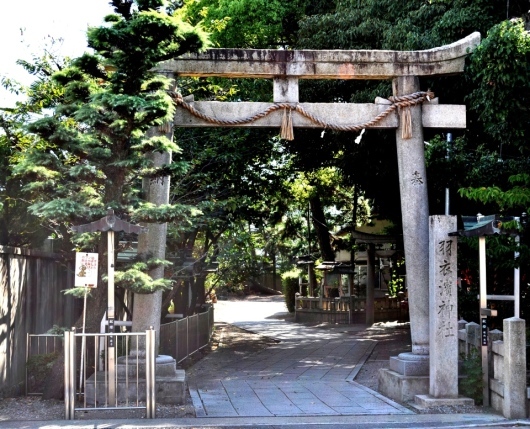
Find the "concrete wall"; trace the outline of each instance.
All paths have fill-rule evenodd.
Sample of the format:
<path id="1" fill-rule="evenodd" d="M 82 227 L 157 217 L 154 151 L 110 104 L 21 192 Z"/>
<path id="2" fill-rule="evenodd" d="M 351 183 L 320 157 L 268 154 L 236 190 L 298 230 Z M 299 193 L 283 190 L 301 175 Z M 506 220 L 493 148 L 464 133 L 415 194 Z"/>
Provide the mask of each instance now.
<path id="1" fill-rule="evenodd" d="M 25 375 L 26 334 L 43 334 L 54 325 L 65 327 L 71 327 L 82 310 L 82 301 L 64 295 L 61 291 L 73 286 L 73 265 L 63 262 L 60 255 L 32 250 L 0 246 L 0 292 L 1 296 L 0 309 L 0 395 L 19 394 L 23 392 Z"/>

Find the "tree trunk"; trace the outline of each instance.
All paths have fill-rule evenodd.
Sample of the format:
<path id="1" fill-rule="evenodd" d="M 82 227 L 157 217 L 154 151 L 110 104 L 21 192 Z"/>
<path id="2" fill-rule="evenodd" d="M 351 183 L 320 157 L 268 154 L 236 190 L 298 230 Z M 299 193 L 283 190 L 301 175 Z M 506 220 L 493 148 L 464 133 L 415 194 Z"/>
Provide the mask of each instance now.
<path id="1" fill-rule="evenodd" d="M 160 336 L 160 319 L 162 311 L 162 290 L 149 294 L 135 294 L 133 306 L 133 332 L 143 332 L 153 327 L 156 336 L 155 350 L 159 350 Z M 138 235 L 138 254 L 148 255 L 161 260 L 165 260 L 166 249 L 167 223 L 151 223 L 147 232 Z M 169 204 L 170 176 L 155 179 L 144 179 L 143 187 L 147 201 L 157 206 Z M 150 153 L 149 157 L 154 167 L 160 167 L 171 163 L 171 152 L 161 153 Z M 164 278 L 164 266 L 159 266 L 149 270 L 149 275 L 155 280 Z M 137 341 L 139 346 L 136 350 L 140 356 L 145 356 L 145 337 L 139 337 Z M 152 129 L 148 132 L 149 136 L 162 134 L 165 130 Z M 173 134 L 172 129 L 165 135 L 172 141 Z"/>
<path id="2" fill-rule="evenodd" d="M 320 251 L 322 258 L 326 261 L 335 261 L 335 254 L 331 246 L 329 230 L 327 226 L 324 213 L 320 199 L 317 195 L 310 199 L 310 205 L 312 217 L 312 222 L 316 232 Z"/>
<path id="3" fill-rule="evenodd" d="M 197 275 L 195 283 L 195 288 L 197 292 L 196 308 L 204 305 L 206 301 L 206 292 L 205 287 L 206 275 L 203 271 L 201 273 Z"/>

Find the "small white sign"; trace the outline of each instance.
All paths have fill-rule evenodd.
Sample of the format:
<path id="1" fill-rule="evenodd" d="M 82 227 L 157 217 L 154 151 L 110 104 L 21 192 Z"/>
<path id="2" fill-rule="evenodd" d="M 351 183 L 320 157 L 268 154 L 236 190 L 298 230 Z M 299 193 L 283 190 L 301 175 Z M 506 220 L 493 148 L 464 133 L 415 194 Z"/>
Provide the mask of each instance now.
<path id="1" fill-rule="evenodd" d="M 77 287 L 81 287 L 96 288 L 98 279 L 98 253 L 76 253 L 75 275 L 74 286 Z"/>

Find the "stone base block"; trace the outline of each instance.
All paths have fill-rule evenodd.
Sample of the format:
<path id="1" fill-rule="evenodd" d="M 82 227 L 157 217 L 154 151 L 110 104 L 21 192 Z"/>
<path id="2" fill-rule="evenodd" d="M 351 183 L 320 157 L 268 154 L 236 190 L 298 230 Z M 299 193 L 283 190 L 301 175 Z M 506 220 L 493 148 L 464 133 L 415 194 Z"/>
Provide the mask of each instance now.
<path id="1" fill-rule="evenodd" d="M 385 396 L 399 402 L 406 402 L 413 401 L 416 395 L 424 395 L 429 393 L 429 376 L 405 376 L 389 369 L 379 369 L 378 387 L 378 391 Z"/>
<path id="2" fill-rule="evenodd" d="M 157 403 L 175 405 L 183 404 L 185 400 L 185 395 L 186 383 L 184 370 L 176 370 L 174 375 L 170 377 L 163 377 L 157 376 L 155 380 L 155 399 Z M 138 401 L 145 402 L 146 396 L 146 383 L 145 379 L 129 378 L 128 383 L 126 378 L 118 378 L 116 387 L 117 399 L 118 402 L 134 402 Z M 107 403 L 107 386 L 105 382 L 107 375 L 105 371 L 101 371 L 94 374 L 86 381 L 85 394 L 87 405 L 92 405 L 97 404 L 101 406 Z"/>
<path id="3" fill-rule="evenodd" d="M 429 376 L 429 355 L 418 355 L 411 353 L 402 353 L 395 357 L 390 357 L 389 365 L 391 370 L 396 372 L 399 374 L 407 376 Z"/>
<path id="4" fill-rule="evenodd" d="M 474 400 L 470 398 L 465 397 L 451 398 L 436 398 L 430 395 L 416 395 L 414 399 L 414 405 L 418 408 L 426 408 L 444 406 L 474 406 Z"/>
<path id="5" fill-rule="evenodd" d="M 145 378 L 146 370 L 146 362 L 145 357 L 125 356 L 117 357 L 116 364 L 116 371 L 118 378 L 126 378 L 127 376 L 136 378 L 137 374 L 141 378 Z M 155 358 L 156 374 L 157 377 L 172 377 L 176 375 L 176 362 L 173 357 L 164 355 L 159 355 Z"/>
<path id="6" fill-rule="evenodd" d="M 177 375 L 173 377 L 156 377 L 155 384 L 156 382 L 156 392 L 155 394 L 156 402 L 161 404 L 176 405 L 184 404 L 185 400 L 186 385 L 185 376 L 185 370 L 177 370 Z"/>

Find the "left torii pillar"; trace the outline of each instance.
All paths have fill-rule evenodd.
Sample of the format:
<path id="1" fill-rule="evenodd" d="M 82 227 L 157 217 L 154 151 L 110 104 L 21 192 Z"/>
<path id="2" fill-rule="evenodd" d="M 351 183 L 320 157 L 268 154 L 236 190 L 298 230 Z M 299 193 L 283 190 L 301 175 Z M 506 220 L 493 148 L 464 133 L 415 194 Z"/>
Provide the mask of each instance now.
<path id="1" fill-rule="evenodd" d="M 143 227 L 126 222 L 116 217 L 113 210 L 109 208 L 106 216 L 97 221 L 87 224 L 72 227 L 73 231 L 78 233 L 95 232 L 107 232 L 107 238 L 108 268 L 107 272 L 108 278 L 107 311 L 108 328 L 110 333 L 114 332 L 115 312 L 115 292 L 114 281 L 115 259 L 115 236 L 114 232 L 123 231 L 127 233 L 132 233 L 139 234 L 145 231 Z M 116 375 L 115 348 L 115 336 L 109 336 L 107 346 L 108 367 L 107 365 L 108 387 L 107 397 L 110 406 L 116 406 Z"/>

